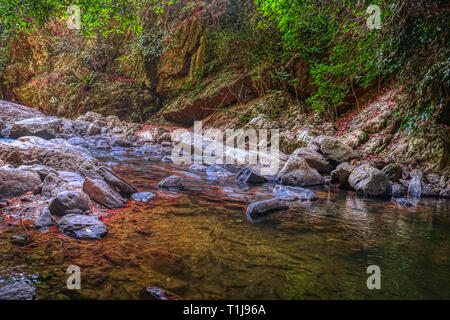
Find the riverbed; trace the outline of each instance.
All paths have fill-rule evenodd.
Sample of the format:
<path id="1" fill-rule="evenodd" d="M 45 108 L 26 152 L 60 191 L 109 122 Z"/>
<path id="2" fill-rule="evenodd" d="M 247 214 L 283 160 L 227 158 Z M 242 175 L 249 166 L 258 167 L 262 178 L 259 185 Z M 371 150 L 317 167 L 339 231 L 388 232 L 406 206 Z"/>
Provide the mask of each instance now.
<path id="1" fill-rule="evenodd" d="M 86 242 L 67 238 L 54 229 L 45 234 L 31 229 L 31 223 L 25 222 L 25 227 L 32 237 L 34 245 L 22 248 L 10 244 L 10 235 L 23 233 L 22 225 L 3 216 L 0 231 L 0 282 L 25 278 L 36 286 L 39 299 L 139 299 L 145 286 L 159 286 L 187 299 L 450 299 L 450 200 L 422 199 L 417 206 L 404 208 L 393 202 L 361 198 L 354 193 L 326 187 L 312 188 L 320 196 L 318 201 L 305 203 L 289 210 L 273 214 L 264 222 L 248 223 L 245 214 L 248 203 L 271 198 L 274 184 L 252 187 L 237 185 L 233 179 L 213 180 L 201 172 L 192 172 L 185 167 L 150 159 L 130 149 L 117 148 L 112 152 L 97 153 L 96 158 L 110 166 L 142 192 L 149 191 L 156 194 L 158 198 L 147 203 L 129 202 L 124 209 L 112 210 L 102 218 L 108 229 L 108 235 L 102 240 Z M 157 183 L 162 179 L 175 173 L 185 179 L 186 190 L 177 193 L 158 190 Z M 369 290 L 366 284 L 367 266 L 378 265 L 381 271 L 381 290 Z M 81 267 L 81 290 L 68 290 L 66 270 L 71 264 Z"/>

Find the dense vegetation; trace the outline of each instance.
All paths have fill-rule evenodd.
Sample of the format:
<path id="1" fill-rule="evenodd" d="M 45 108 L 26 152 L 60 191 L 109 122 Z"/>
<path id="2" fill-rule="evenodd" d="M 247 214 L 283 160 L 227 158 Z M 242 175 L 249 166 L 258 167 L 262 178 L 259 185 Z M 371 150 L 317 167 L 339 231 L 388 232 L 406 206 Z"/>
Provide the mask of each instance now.
<path id="1" fill-rule="evenodd" d="M 333 115 L 346 98 L 355 96 L 355 90 L 393 81 L 400 83 L 411 90 L 411 113 L 406 121 L 427 115 L 439 114 L 442 119 L 447 113 L 450 82 L 449 37 L 447 28 L 450 23 L 447 1 L 409 0 L 377 0 L 369 3 L 353 0 L 257 0 L 253 1 L 235 0 L 222 1 L 228 6 L 227 13 L 219 15 L 220 1 L 146 0 L 51 0 L 41 1 L 7 0 L 0 3 L 2 28 L 17 35 L 23 30 L 39 26 L 57 17 L 68 17 L 67 6 L 78 5 L 81 9 L 81 31 L 86 35 L 102 34 L 106 37 L 113 32 L 138 34 L 130 47 L 130 64 L 142 69 L 144 65 L 151 63 L 155 65 L 166 49 L 171 29 L 187 17 L 201 13 L 207 17 L 208 31 L 206 64 L 185 87 L 186 90 L 202 89 L 201 80 L 209 75 L 224 73 L 230 70 L 254 71 L 253 79 L 261 90 L 261 94 L 283 88 L 295 88 L 299 80 L 285 66 L 293 57 L 302 59 L 308 71 L 308 79 L 313 91 L 303 98 L 315 111 Z M 377 5 L 380 9 L 381 28 L 368 28 L 367 21 L 375 12 L 367 10 L 370 5 Z M 154 75 L 141 75 L 139 81 L 148 86 L 152 86 L 151 79 Z M 133 74 L 138 75 L 140 70 L 134 70 Z M 150 6 L 152 14 L 147 13 Z"/>

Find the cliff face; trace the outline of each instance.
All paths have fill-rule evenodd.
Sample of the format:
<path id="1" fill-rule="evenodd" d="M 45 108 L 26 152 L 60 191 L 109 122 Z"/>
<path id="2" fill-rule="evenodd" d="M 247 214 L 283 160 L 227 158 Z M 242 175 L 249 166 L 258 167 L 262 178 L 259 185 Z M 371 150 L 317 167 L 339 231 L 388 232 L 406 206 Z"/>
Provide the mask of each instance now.
<path id="1" fill-rule="evenodd" d="M 298 55 L 280 52 L 276 32 L 249 28 L 243 21 L 252 21 L 257 11 L 245 1 L 209 1 L 208 5 L 197 7 L 187 12 L 176 9 L 163 19 L 152 17 L 145 22 L 149 25 L 142 36 L 126 35 L 86 38 L 69 31 L 63 25 L 54 23 L 32 33 L 23 34 L 11 44 L 8 50 L 8 62 L 3 78 L 5 92 L 8 98 L 52 115 L 75 117 L 88 111 L 99 112 L 105 116 L 116 115 L 123 119 L 134 121 L 166 122 L 190 126 L 196 120 L 204 120 L 205 125 L 219 128 L 248 127 L 252 119 L 259 118 L 264 126 L 281 128 L 282 151 L 291 152 L 320 134 L 337 135 L 346 144 L 359 151 L 367 158 L 388 157 L 410 166 L 423 168 L 428 172 L 447 172 L 449 167 L 449 151 L 448 108 L 441 108 L 438 123 L 427 117 L 412 124 L 405 122 L 410 106 L 404 91 L 396 84 L 375 84 L 367 89 L 355 88 L 335 111 L 338 119 L 326 120 L 323 115 L 313 113 L 304 101 L 316 91 L 307 65 Z M 263 57 L 254 62 L 259 53 Z M 231 20 L 234 27 L 228 29 Z M 213 9 L 220 4 L 220 10 Z M 242 42 L 243 33 L 247 39 Z"/>
<path id="2" fill-rule="evenodd" d="M 23 34 L 11 44 L 9 54 L 9 61 L 3 76 L 4 82 L 11 99 L 40 110 L 50 115 L 73 117 L 88 111 L 100 112 L 106 115 L 118 115 L 122 117 L 126 117 L 134 114 L 135 120 L 139 120 L 139 116 L 145 107 L 151 107 L 154 103 L 154 98 L 150 89 L 142 86 L 134 79 L 128 77 L 120 71 L 121 59 L 121 49 L 125 42 L 114 43 L 114 39 L 86 38 L 71 32 L 62 25 L 55 23 L 39 30 Z"/>

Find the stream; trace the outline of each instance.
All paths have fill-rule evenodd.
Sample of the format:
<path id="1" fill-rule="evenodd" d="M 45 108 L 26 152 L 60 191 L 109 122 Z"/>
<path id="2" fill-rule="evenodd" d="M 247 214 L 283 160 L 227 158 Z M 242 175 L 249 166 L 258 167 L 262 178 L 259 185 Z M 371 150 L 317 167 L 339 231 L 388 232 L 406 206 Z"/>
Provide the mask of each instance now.
<path id="1" fill-rule="evenodd" d="M 422 199 L 418 206 L 403 208 L 393 202 L 361 198 L 354 193 L 326 187 L 312 188 L 319 196 L 318 201 L 303 204 L 297 208 L 273 214 L 264 222 L 251 225 L 244 214 L 249 203 L 271 198 L 274 184 L 252 187 L 236 185 L 234 178 L 220 181 L 210 180 L 204 173 L 192 172 L 186 167 L 150 160 L 131 149 L 114 148 L 114 152 L 96 153 L 97 159 L 113 167 L 114 171 L 131 183 L 141 192 L 151 191 L 158 197 L 147 203 L 129 202 L 124 209 L 112 210 L 103 220 L 108 228 L 108 234 L 104 239 L 96 241 L 72 240 L 64 246 L 54 235 L 62 236 L 55 228 L 44 234 L 27 227 L 36 245 L 20 249 L 9 242 L 9 235 L 22 232 L 19 223 L 0 230 L 0 282 L 26 278 L 36 286 L 39 299 L 139 299 L 144 286 L 157 286 L 168 290 L 186 299 L 450 299 L 450 201 L 435 199 Z M 185 178 L 186 189 L 178 193 L 159 190 L 156 183 L 173 173 Z M 369 290 L 366 285 L 367 269 L 371 265 L 378 265 L 381 271 L 381 290 Z M 74 264 L 81 268 L 81 290 L 68 290 L 66 268 Z"/>

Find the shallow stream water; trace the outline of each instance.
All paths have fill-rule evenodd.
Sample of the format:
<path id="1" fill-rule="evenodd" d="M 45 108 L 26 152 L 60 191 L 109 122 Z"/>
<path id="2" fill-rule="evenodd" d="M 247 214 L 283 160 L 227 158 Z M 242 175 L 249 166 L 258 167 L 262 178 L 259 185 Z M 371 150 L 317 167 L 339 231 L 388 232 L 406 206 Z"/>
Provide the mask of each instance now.
<path id="1" fill-rule="evenodd" d="M 89 242 L 72 240 L 68 243 L 59 241 L 55 234 L 61 236 L 55 228 L 46 235 L 28 228 L 35 245 L 22 249 L 11 244 L 10 237 L 23 231 L 19 224 L 0 229 L 0 283 L 16 279 L 25 278 L 34 283 L 40 299 L 139 299 L 143 288 L 147 286 L 160 286 L 186 299 L 407 299 L 450 298 L 450 202 L 436 199 L 423 199 L 417 207 L 403 208 L 392 202 L 360 198 L 353 193 L 325 188 L 314 189 L 321 199 L 287 211 L 273 214 L 264 222 L 252 224 L 246 220 L 245 211 L 250 202 L 271 198 L 274 185 L 267 184 L 261 187 L 238 186 L 232 181 L 210 181 L 203 173 L 193 173 L 174 165 L 150 160 L 126 150 L 117 150 L 112 154 L 98 155 L 99 160 L 112 165 L 115 171 L 136 186 L 140 192 L 151 191 L 159 197 L 145 204 L 130 201 L 126 208 L 114 211 L 103 219 L 108 228 L 108 235 L 102 240 Z M 180 193 L 158 191 L 157 182 L 173 173 L 186 178 L 186 190 Z M 69 290 L 66 286 L 66 268 L 72 264 L 81 267 L 81 290 Z M 367 268 L 372 264 L 381 268 L 381 290 L 367 290 Z M 7 224 L 7 219 L 3 216 L 3 225 Z"/>

